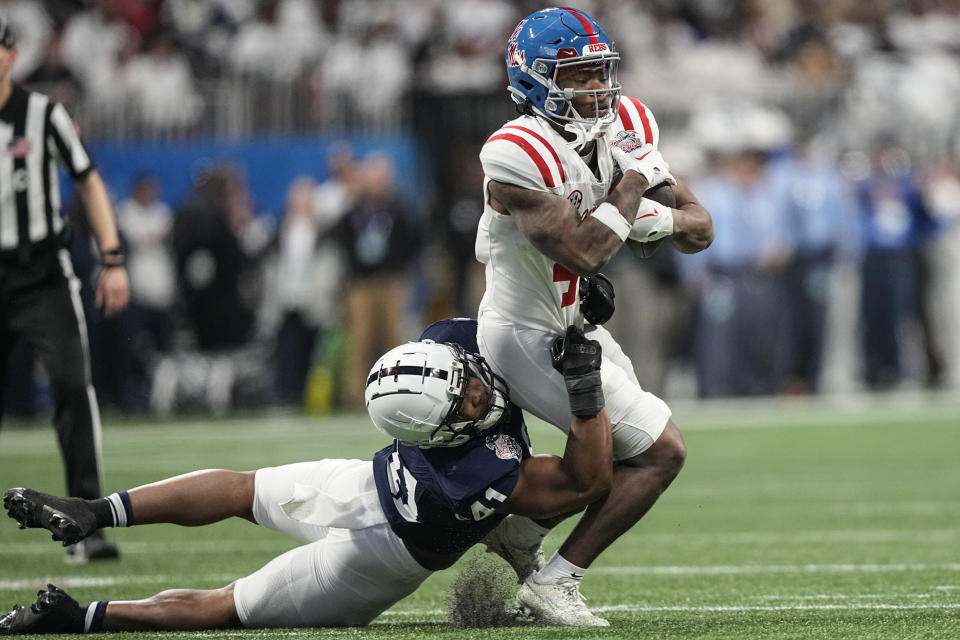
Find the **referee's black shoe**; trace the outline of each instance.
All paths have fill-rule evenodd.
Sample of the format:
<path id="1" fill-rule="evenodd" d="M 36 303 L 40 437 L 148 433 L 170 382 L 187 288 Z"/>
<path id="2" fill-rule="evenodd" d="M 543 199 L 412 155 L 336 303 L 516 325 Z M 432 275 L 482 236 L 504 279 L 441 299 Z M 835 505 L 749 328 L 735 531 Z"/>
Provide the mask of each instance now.
<path id="1" fill-rule="evenodd" d="M 53 540 L 62 542 L 64 546 L 73 545 L 94 533 L 98 529 L 95 515 L 83 498 L 63 498 L 40 492 L 27 488 L 13 488 L 4 493 L 3 504 L 9 516 L 17 521 L 21 529 L 30 528 L 44 528 L 51 532 Z M 118 554 L 114 546 L 114 557 Z"/>
<path id="2" fill-rule="evenodd" d="M 37 600 L 27 608 L 16 605 L 12 611 L 0 619 L 0 636 L 34 634 L 61 634 L 66 633 L 77 634 L 84 633 L 85 609 L 64 591 L 49 583 L 47 589 L 39 591 Z"/>

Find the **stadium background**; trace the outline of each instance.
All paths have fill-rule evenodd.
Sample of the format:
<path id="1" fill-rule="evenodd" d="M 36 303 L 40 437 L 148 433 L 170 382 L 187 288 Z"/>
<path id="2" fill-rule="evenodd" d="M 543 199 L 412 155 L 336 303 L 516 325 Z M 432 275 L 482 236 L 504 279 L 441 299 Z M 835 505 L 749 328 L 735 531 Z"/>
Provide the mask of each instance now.
<path id="1" fill-rule="evenodd" d="M 377 333 L 406 340 L 439 316 L 474 315 L 483 277 L 472 255 L 473 232 L 482 207 L 477 153 L 487 134 L 513 115 L 502 66 L 503 37 L 537 3 L 491 0 L 329 1 L 289 0 L 194 1 L 100 0 L 96 2 L 3 0 L 0 7 L 21 33 L 16 78 L 63 100 L 74 114 L 116 202 L 131 264 L 135 304 L 121 320 L 104 321 L 89 307 L 96 388 L 105 411 L 162 413 L 276 406 L 321 412 L 361 406 L 355 389 L 343 384 L 352 347 L 367 361 L 385 346 L 354 335 L 343 304 L 360 284 L 385 272 L 402 277 L 388 286 L 403 306 Z M 954 319 L 960 310 L 958 133 L 960 20 L 953 2 L 773 1 L 586 2 L 624 53 L 620 77 L 626 93 L 643 99 L 658 117 L 664 154 L 714 214 L 718 241 L 702 256 L 681 259 L 669 249 L 644 262 L 624 251 L 608 269 L 620 292 L 612 330 L 635 360 L 644 386 L 670 399 L 948 387 L 960 385 L 960 341 Z M 362 200 L 365 181 L 394 184 L 388 206 L 409 231 L 367 238 L 370 264 L 364 274 L 342 256 L 353 239 L 341 229 Z M 12 359 L 24 387 L 7 394 L 10 412 L 32 417 L 49 406 L 42 373 L 22 349 Z M 77 228 L 74 262 L 89 283 L 94 261 L 85 230 Z M 926 206 L 920 212 L 908 193 L 888 193 L 880 176 L 914 184 Z M 177 241 L 177 235 L 197 235 L 205 213 L 222 220 L 196 248 Z M 147 185 L 140 205 L 131 199 L 138 178 L 155 181 L 155 202 Z M 354 201 L 341 197 L 349 174 L 355 182 Z M 386 173 L 366 160 L 382 154 L 389 160 Z"/>

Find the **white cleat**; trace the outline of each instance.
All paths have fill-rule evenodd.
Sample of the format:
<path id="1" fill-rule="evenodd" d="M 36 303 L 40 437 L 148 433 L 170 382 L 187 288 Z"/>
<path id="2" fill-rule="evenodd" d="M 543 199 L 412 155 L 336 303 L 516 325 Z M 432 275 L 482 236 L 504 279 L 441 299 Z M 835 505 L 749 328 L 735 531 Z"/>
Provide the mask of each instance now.
<path id="1" fill-rule="evenodd" d="M 514 569 L 521 584 L 533 573 L 542 569 L 546 562 L 542 547 L 539 541 L 534 547 L 524 548 L 510 543 L 503 534 L 503 526 L 499 526 L 484 537 L 483 542 L 487 548 L 487 553 L 494 553 L 502 558 Z"/>
<path id="2" fill-rule="evenodd" d="M 529 616 L 537 623 L 554 626 L 593 627 L 605 627 L 611 625 L 608 621 L 592 614 L 585 604 L 585 598 L 579 593 L 579 581 L 572 579 L 560 579 L 557 584 L 539 584 L 528 578 L 521 587 L 517 595 L 517 606 L 520 611 Z"/>

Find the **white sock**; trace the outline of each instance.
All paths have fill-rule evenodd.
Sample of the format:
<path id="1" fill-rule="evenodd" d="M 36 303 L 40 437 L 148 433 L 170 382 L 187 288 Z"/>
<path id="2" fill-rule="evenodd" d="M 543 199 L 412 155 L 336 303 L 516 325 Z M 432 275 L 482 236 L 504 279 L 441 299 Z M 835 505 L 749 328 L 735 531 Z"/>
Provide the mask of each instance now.
<path id="1" fill-rule="evenodd" d="M 108 603 L 108 601 L 93 601 L 86 609 L 84 624 L 83 633 L 97 633 L 102 631 L 103 621 Z"/>
<path id="2" fill-rule="evenodd" d="M 132 510 L 128 493 L 129 492 L 124 491 L 116 493 L 111 493 L 106 499 L 111 509 L 113 520 L 112 526 L 117 527 L 125 527 L 133 525 Z"/>
<path id="3" fill-rule="evenodd" d="M 514 515 L 510 515 L 499 525 L 507 541 L 514 546 L 524 549 L 533 549 L 540 545 L 550 530 L 538 524 L 528 517 Z"/>
<path id="4" fill-rule="evenodd" d="M 531 577 L 537 584 L 555 584 L 561 579 L 573 579 L 577 581 L 581 581 L 587 569 L 576 566 L 565 559 L 557 551 L 539 572 L 534 573 Z"/>

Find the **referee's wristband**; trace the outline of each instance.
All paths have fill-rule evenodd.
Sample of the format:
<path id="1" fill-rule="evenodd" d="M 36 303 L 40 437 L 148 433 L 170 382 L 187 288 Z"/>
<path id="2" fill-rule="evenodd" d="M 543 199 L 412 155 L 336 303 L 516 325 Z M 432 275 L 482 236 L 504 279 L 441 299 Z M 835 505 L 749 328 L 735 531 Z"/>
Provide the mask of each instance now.
<path id="1" fill-rule="evenodd" d="M 121 267 L 125 265 L 125 255 L 123 249 L 119 247 L 115 247 L 101 252 L 100 266 L 105 269 L 115 267 Z"/>

